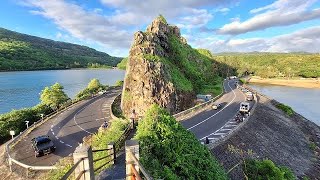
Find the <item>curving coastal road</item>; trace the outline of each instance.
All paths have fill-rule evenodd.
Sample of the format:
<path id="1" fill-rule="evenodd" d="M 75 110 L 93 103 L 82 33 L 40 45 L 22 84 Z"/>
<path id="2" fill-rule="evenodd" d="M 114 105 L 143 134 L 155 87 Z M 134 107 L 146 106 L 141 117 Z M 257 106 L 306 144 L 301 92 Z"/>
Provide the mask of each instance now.
<path id="1" fill-rule="evenodd" d="M 73 153 L 78 144 L 82 142 L 82 138 L 91 134 L 97 131 L 104 121 L 110 121 L 110 107 L 112 102 L 121 91 L 120 89 L 108 90 L 106 94 L 104 94 L 82 102 L 70 108 L 47 121 L 45 123 L 34 130 L 20 141 L 11 151 L 11 156 L 15 159 L 28 165 L 42 165 L 46 166 L 55 164 L 60 159 L 67 156 L 72 153 Z M 57 148 L 55 152 L 51 154 L 37 158 L 35 156 L 31 144 L 31 139 L 41 135 L 49 135 Z"/>
<path id="2" fill-rule="evenodd" d="M 207 136 L 211 141 L 216 140 L 221 137 L 225 135 L 239 124 L 232 119 L 239 111 L 239 107 L 241 102 L 245 101 L 246 97 L 245 97 L 244 93 L 235 87 L 235 80 L 225 80 L 224 83 L 225 94 L 215 102 L 223 104 L 221 108 L 217 110 L 214 110 L 210 107 L 198 114 L 194 116 L 184 120 L 181 122 L 184 127 L 194 133 L 197 138 L 201 141 L 204 141 Z M 251 108 L 255 102 L 251 100 L 250 104 Z"/>

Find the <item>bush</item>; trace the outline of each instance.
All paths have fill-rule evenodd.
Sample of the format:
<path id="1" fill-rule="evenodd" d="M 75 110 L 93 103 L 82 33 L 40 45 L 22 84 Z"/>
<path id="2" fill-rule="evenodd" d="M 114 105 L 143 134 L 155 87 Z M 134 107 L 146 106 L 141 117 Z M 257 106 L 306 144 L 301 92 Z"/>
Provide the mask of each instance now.
<path id="1" fill-rule="evenodd" d="M 292 171 L 286 167 L 276 166 L 272 161 L 267 159 L 263 160 L 251 160 L 251 159 L 245 161 L 244 168 L 243 168 L 248 179 L 257 180 L 271 179 L 278 180 L 293 180 L 296 178 L 295 177 Z"/>
<path id="2" fill-rule="evenodd" d="M 140 141 L 140 161 L 149 172 L 154 179 L 228 179 L 226 173 L 220 166 L 216 160 L 205 146 L 201 145 L 194 135 L 188 131 L 179 123 L 166 111 L 157 105 L 153 105 L 147 112 L 145 116 L 138 125 L 136 137 L 134 137 Z"/>
<path id="3" fill-rule="evenodd" d="M 122 70 L 126 70 L 127 63 L 128 61 L 128 57 L 124 58 L 123 58 L 119 64 L 117 64 L 117 67 Z"/>
<path id="4" fill-rule="evenodd" d="M 294 112 L 290 106 L 285 105 L 281 103 L 280 103 L 276 105 L 276 107 L 286 113 L 287 115 L 291 116 L 295 113 Z"/>
<path id="5" fill-rule="evenodd" d="M 118 87 L 123 86 L 124 81 L 118 80 L 115 85 L 116 86 L 120 86 Z"/>

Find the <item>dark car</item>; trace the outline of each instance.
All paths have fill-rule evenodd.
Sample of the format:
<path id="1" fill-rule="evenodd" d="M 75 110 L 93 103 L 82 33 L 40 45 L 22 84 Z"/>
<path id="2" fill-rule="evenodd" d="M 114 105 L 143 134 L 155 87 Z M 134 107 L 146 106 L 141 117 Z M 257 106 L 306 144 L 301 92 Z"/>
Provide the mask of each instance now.
<path id="1" fill-rule="evenodd" d="M 44 135 L 42 136 L 41 136 L 34 138 L 31 140 L 33 149 L 34 149 L 35 155 L 35 157 L 38 157 L 49 154 L 55 151 L 56 147 L 55 147 L 53 142 L 52 141 L 49 137 L 49 136 Z"/>

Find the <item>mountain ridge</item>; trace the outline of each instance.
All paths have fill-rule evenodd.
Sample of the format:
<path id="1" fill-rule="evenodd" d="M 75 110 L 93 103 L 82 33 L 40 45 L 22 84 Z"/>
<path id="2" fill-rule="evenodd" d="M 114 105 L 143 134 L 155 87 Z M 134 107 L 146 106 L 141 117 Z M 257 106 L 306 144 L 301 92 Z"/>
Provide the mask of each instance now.
<path id="1" fill-rule="evenodd" d="M 116 66 L 120 62 L 122 58 L 110 56 L 108 53 L 101 52 L 89 47 L 81 45 L 53 40 L 49 39 L 21 33 L 13 31 L 0 27 L 0 71 L 8 71 L 31 70 L 54 69 L 84 68 L 91 67 L 101 67 Z"/>

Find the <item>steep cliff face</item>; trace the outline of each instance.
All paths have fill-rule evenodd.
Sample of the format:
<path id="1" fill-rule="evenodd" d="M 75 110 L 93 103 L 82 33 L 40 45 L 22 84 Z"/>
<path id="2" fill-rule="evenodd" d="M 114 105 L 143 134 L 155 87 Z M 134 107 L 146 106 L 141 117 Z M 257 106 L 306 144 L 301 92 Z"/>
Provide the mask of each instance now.
<path id="1" fill-rule="evenodd" d="M 135 110 L 137 114 L 143 116 L 148 107 L 155 103 L 166 109 L 172 114 L 179 112 L 194 105 L 195 96 L 196 94 L 195 87 L 192 82 L 187 77 L 192 76 L 186 72 L 190 70 L 181 68 L 180 58 L 177 55 L 175 45 L 186 47 L 193 50 L 187 43 L 185 39 L 181 37 L 179 27 L 168 25 L 165 19 L 161 16 L 158 16 L 147 28 L 146 32 L 137 31 L 134 36 L 134 41 L 129 53 L 128 61 L 127 65 L 121 104 L 122 109 L 125 115 L 129 117 L 132 111 Z"/>

